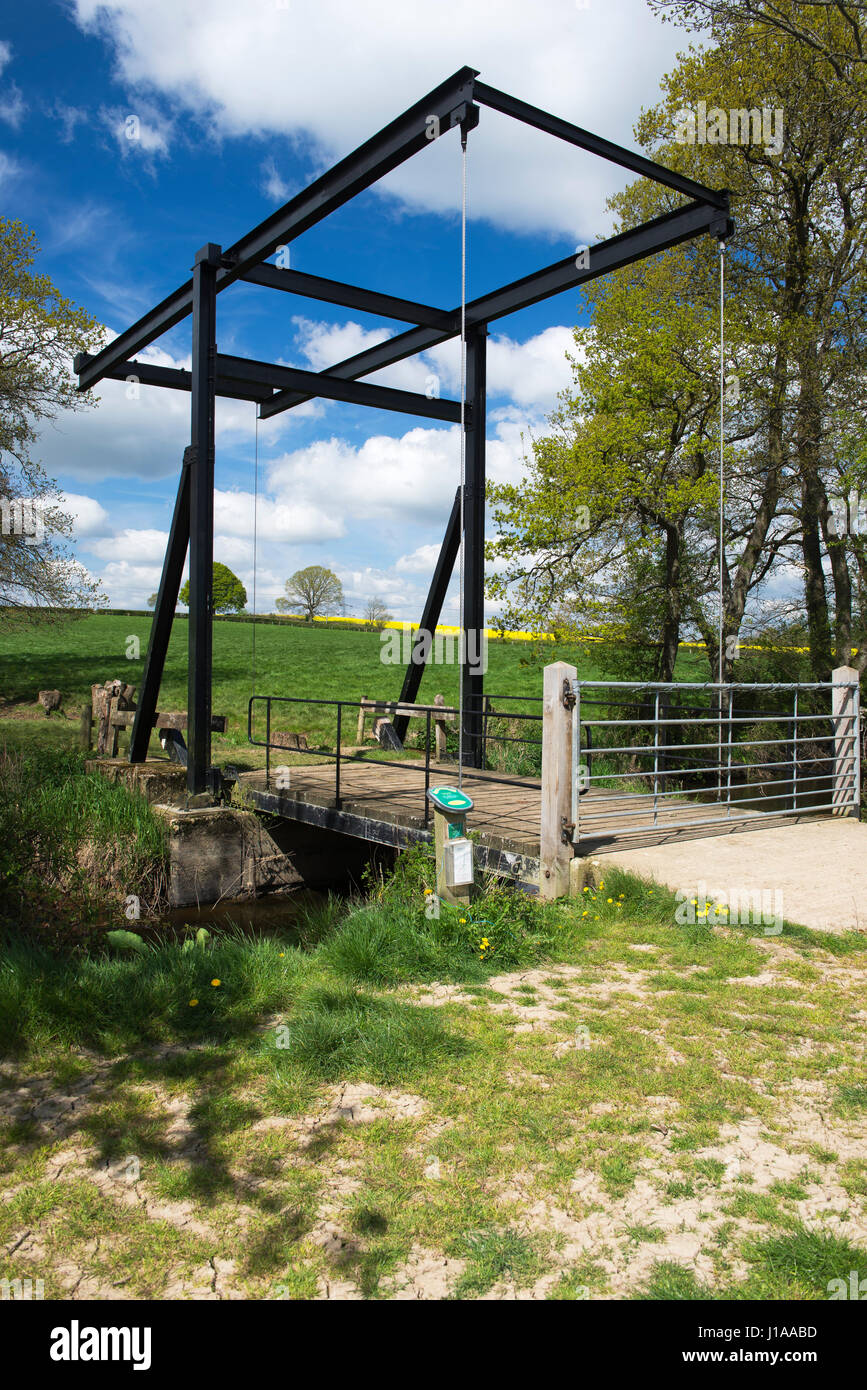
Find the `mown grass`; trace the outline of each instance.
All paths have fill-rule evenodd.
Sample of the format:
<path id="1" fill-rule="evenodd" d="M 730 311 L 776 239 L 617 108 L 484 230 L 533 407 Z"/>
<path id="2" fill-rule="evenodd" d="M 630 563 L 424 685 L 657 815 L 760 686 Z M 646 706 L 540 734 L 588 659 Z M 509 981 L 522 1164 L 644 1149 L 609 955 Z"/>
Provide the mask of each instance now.
<path id="1" fill-rule="evenodd" d="M 455 1262 L 451 1296 L 479 1299 L 499 1286 L 527 1289 L 558 1264 L 563 1237 L 531 1214 L 557 1208 L 576 1221 L 603 1209 L 621 1213 L 616 1246 L 576 1260 L 553 1280 L 548 1297 L 570 1299 L 610 1294 L 611 1269 L 651 1248 L 658 1265 L 620 1297 L 828 1297 L 823 1282 L 867 1267 L 867 1251 L 843 1233 L 815 1231 L 801 1220 L 802 1202 L 836 1180 L 855 1214 L 867 1207 L 864 1165 L 787 1131 L 785 1097 L 821 1085 L 841 1127 L 864 1123 L 863 1067 L 852 1017 L 867 956 L 864 934 L 836 937 L 789 928 L 771 942 L 747 927 L 676 925 L 674 894 L 611 869 L 578 900 L 549 904 L 483 883 L 469 909 L 448 907 L 429 916 L 432 860 L 419 849 L 401 857 L 392 876 L 370 880 L 363 898 L 310 903 L 270 937 L 217 930 L 204 941 L 156 941 L 123 955 L 94 938 L 70 955 L 28 938 L 6 936 L 0 954 L 0 1102 L 10 1102 L 10 1120 L 0 1131 L 0 1187 L 16 1195 L 3 1209 L 10 1241 L 23 1227 L 37 1229 L 51 1288 L 61 1292 L 54 1270 L 72 1263 L 107 1284 L 152 1297 L 231 1253 L 235 1287 L 246 1297 L 310 1297 L 325 1280 L 349 1280 L 368 1298 L 391 1297 L 398 1272 L 418 1249 Z M 179 1230 L 121 1206 L 74 1176 L 49 1179 L 51 1158 L 71 1143 L 85 1147 L 92 1165 L 138 1157 L 144 1186 L 158 1201 L 186 1203 L 214 1236 Z M 716 1151 L 725 1133 L 760 1121 L 769 1142 L 805 1158 L 795 1174 L 764 1189 L 731 1173 Z M 719 1213 L 701 1245 L 714 1270 L 701 1276 L 665 1257 L 665 1231 L 654 1212 L 712 1199 Z M 367 1084 L 382 1117 L 360 1125 L 331 1120 L 298 1132 L 347 1086 Z M 76 1098 L 62 1133 L 53 1132 L 35 1102 L 47 1092 Z M 629 1215 L 634 1193 L 650 1182 L 657 1196 L 651 1214 Z M 339 1251 L 321 1238 L 323 1209 L 343 1232 Z M 755 986 L 778 946 L 786 951 L 777 980 Z M 393 1114 L 387 1097 L 408 1093 L 414 1107 Z M 591 1196 L 574 1195 L 576 1173 L 594 1178 Z M 19 1258 L 9 1257 L 0 1277 L 22 1275 Z M 182 1140 L 171 1127 L 178 1105 L 185 1116 Z M 854 971 L 851 990 L 841 984 L 840 967 Z"/>
<path id="2" fill-rule="evenodd" d="M 24 742 L 24 746 L 0 748 L 0 923 L 24 925 L 38 923 L 55 932 L 58 921 L 68 927 L 86 927 L 92 919 L 120 913 L 129 895 L 136 895 L 141 916 L 162 906 L 166 852 L 165 832 L 144 799 L 94 773 L 86 773 L 82 751 Z"/>
<path id="3" fill-rule="evenodd" d="M 39 689 L 61 689 L 66 711 L 76 718 L 80 704 L 89 702 L 91 683 L 117 677 L 140 686 L 150 627 L 149 618 L 99 613 L 74 621 L 0 632 L 0 695 L 9 709 L 35 707 Z M 303 700 L 372 697 L 392 699 L 399 695 L 402 668 L 382 663 L 380 633 L 364 630 L 338 630 L 315 626 L 256 624 L 256 690 Z M 259 765 L 258 753 L 247 745 L 247 706 L 252 690 L 253 622 L 214 623 L 213 709 L 229 718 L 229 734 L 214 738 L 215 755 L 242 767 Z M 573 662 L 585 680 L 604 676 L 590 648 L 577 645 L 490 640 L 487 687 L 492 694 L 541 696 L 542 667 L 558 659 Z M 163 708 L 187 708 L 187 619 L 179 615 L 174 622 L 159 698 Z M 285 726 L 305 733 L 314 741 L 333 747 L 336 727 L 334 710 L 306 703 L 285 709 Z M 430 700 L 437 691 L 443 693 L 448 705 L 458 699 L 458 667 L 446 664 L 429 668 L 421 695 Z M 707 661 L 699 654 L 684 652 L 677 674 L 692 680 Z M 126 655 L 130 636 L 139 638 L 141 658 L 131 661 Z M 41 721 L 46 726 L 59 731 L 69 725 L 61 715 Z M 21 720 L 0 720 L 4 731 Z"/>

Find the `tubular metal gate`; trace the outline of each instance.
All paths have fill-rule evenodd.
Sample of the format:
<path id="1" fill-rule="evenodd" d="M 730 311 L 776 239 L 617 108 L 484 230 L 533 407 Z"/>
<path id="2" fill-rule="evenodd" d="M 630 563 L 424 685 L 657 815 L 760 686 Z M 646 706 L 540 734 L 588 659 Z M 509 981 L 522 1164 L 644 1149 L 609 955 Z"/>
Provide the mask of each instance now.
<path id="1" fill-rule="evenodd" d="M 769 684 L 712 684 L 572 681 L 572 843 L 636 834 L 727 825 L 732 830 L 760 820 L 829 811 L 842 815 L 860 815 L 861 726 L 858 682 L 849 679 L 825 683 Z"/>

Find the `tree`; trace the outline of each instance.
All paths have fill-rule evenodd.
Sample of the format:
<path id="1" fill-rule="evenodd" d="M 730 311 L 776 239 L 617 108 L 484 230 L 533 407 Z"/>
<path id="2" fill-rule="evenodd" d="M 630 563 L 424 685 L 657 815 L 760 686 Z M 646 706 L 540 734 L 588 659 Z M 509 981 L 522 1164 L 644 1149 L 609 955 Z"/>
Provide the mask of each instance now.
<path id="1" fill-rule="evenodd" d="M 785 562 L 803 575 L 814 679 L 826 679 L 833 661 L 847 660 L 853 639 L 862 643 L 854 664 L 867 664 L 862 594 L 867 573 L 865 539 L 856 527 L 838 536 L 830 524 L 831 500 L 865 480 L 860 411 L 867 355 L 864 328 L 867 270 L 863 241 L 865 129 L 854 84 L 838 79 L 824 54 L 779 31 L 755 31 L 742 24 L 716 30 L 717 46 L 687 53 L 663 83 L 663 100 L 637 123 L 637 140 L 654 159 L 706 184 L 731 189 L 738 230 L 727 251 L 727 377 L 723 594 L 724 677 L 730 680 L 742 624 L 779 620 L 761 587 Z M 658 677 L 669 680 L 683 629 L 704 637 L 714 678 L 718 659 L 718 358 L 716 338 L 717 252 L 709 237 L 591 283 L 584 296 L 593 316 L 591 332 L 578 335 L 587 359 L 575 364 L 576 390 L 564 398 L 551 435 L 535 442 L 527 489 L 491 488 L 502 535 L 491 549 L 508 560 L 492 586 L 511 605 L 511 617 L 535 625 L 543 608 L 609 626 L 615 636 L 647 639 L 658 653 Z M 781 108 L 787 121 L 783 142 L 687 142 L 674 137 L 684 109 L 695 112 L 701 102 L 725 116 L 745 108 Z M 611 201 L 623 228 L 663 212 L 681 199 L 641 180 Z M 576 526 L 576 511 L 582 503 L 589 516 L 587 527 Z"/>
<path id="2" fill-rule="evenodd" d="M 72 532 L 73 519 L 64 509 L 61 492 L 32 455 L 40 424 L 63 411 L 95 404 L 91 393 L 78 394 L 70 370 L 70 360 L 77 352 L 98 350 L 104 336 L 97 322 L 60 295 L 47 276 L 32 271 L 40 248 L 33 233 L 18 221 L 0 218 L 0 514 L 0 600 L 4 622 L 57 616 L 60 610 L 83 610 L 105 602 L 98 585 L 74 557 L 66 544 Z M 42 611 L 37 614 L 27 611 L 31 605 Z"/>
<path id="3" fill-rule="evenodd" d="M 312 621 L 315 616 L 324 612 L 330 607 L 339 607 L 343 602 L 343 592 L 340 580 L 330 569 L 315 565 L 295 572 L 286 583 L 286 600 L 278 600 L 278 607 L 283 611 L 301 610 L 307 621 Z"/>
<path id="4" fill-rule="evenodd" d="M 153 593 L 148 597 L 147 604 L 149 608 L 154 608 L 156 604 L 158 595 L 157 593 Z"/>
<path id="5" fill-rule="evenodd" d="M 368 600 L 365 610 L 365 620 L 372 627 L 379 629 L 383 628 L 386 622 L 392 621 L 393 616 L 382 599 L 374 595 Z"/>
<path id="6" fill-rule="evenodd" d="M 219 562 L 214 562 L 212 584 L 214 613 L 242 612 L 246 606 L 247 596 L 244 586 L 235 574 L 225 565 Z M 190 583 L 188 579 L 181 589 L 180 600 L 185 606 L 189 606 Z"/>
<path id="7" fill-rule="evenodd" d="M 867 7 L 863 0 L 649 0 L 649 7 L 689 29 L 701 30 L 709 27 L 715 38 L 739 29 L 761 35 L 763 30 L 781 34 L 809 48 L 824 59 L 839 80 L 862 92 L 864 66 L 867 61 L 867 38 L 864 27 L 864 18 Z"/>

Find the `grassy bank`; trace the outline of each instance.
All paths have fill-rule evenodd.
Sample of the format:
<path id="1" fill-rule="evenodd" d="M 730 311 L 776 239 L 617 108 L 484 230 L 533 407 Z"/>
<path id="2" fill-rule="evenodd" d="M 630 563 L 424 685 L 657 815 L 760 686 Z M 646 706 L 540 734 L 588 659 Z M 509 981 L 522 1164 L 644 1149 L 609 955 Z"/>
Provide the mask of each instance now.
<path id="1" fill-rule="evenodd" d="M 545 905 L 501 891 L 481 894 L 468 911 L 443 907 L 439 920 L 425 915 L 432 866 L 417 852 L 359 902 L 323 904 L 298 918 L 282 937 L 246 941 L 229 934 L 113 956 L 100 950 L 72 959 L 10 942 L 0 963 L 0 1191 L 1 1277 L 42 1277 L 49 1297 L 414 1297 L 827 1298 L 829 1279 L 867 1273 L 867 1170 L 863 1146 L 867 1101 L 857 1017 L 867 976 L 865 936 L 829 936 L 789 927 L 777 938 L 725 926 L 678 928 L 668 892 L 612 872 L 578 902 Z"/>
<path id="2" fill-rule="evenodd" d="M 144 800 L 98 775 L 85 773 L 83 753 L 73 747 L 57 746 L 56 731 L 37 726 L 37 736 L 9 739 L 0 748 L 0 925 L 37 929 L 64 940 L 85 935 L 96 925 L 125 925 L 126 899 L 135 894 L 142 917 L 160 910 L 164 903 L 166 846 L 164 832 Z"/>
<path id="3" fill-rule="evenodd" d="M 66 716 L 42 721 L 59 732 L 89 698 L 92 682 L 116 677 L 140 686 L 150 627 L 148 618 L 110 614 L 90 616 L 73 623 L 0 632 L 0 733 L 26 716 L 43 717 L 36 702 L 39 689 L 61 689 Z M 402 667 L 382 664 L 380 634 L 371 631 L 256 624 L 256 690 L 305 700 L 367 697 L 396 698 L 403 678 Z M 215 755 L 237 760 L 238 750 L 246 750 L 247 703 L 253 688 L 252 669 L 253 623 L 220 621 L 214 625 L 213 710 L 229 718 L 228 736 L 214 739 Z M 487 687 L 494 694 L 541 696 L 542 666 L 558 659 L 572 662 L 586 679 L 602 675 L 592 655 L 578 647 L 544 643 L 536 650 L 524 642 L 490 641 Z M 165 709 L 187 708 L 187 621 L 180 617 L 175 621 L 159 699 Z M 335 712 L 307 703 L 287 714 L 287 724 L 321 742 L 334 743 Z M 441 691 L 449 704 L 458 700 L 458 673 L 454 664 L 431 667 L 423 682 L 422 698 L 431 700 Z M 682 660 L 684 679 L 700 668 L 702 658 L 687 653 Z M 140 659 L 130 660 L 126 655 L 130 636 L 139 639 Z M 255 752 L 246 753 L 255 763 Z"/>

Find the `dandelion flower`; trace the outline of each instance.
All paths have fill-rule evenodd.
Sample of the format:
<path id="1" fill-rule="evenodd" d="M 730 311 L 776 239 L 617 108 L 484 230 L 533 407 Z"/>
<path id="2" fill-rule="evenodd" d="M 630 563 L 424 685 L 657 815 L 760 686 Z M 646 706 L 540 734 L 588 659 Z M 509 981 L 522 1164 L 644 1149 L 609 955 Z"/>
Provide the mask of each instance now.
<path id="1" fill-rule="evenodd" d="M 210 984 L 214 987 L 219 987 L 222 981 L 218 978 L 213 978 Z"/>
<path id="2" fill-rule="evenodd" d="M 189 1006 L 193 1007 L 197 1006 L 199 1000 L 193 997 L 189 1002 Z"/>
<path id="3" fill-rule="evenodd" d="M 465 924 L 467 919 L 465 917 L 461 917 L 459 920 L 461 924 Z"/>

